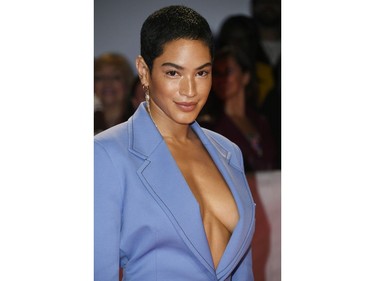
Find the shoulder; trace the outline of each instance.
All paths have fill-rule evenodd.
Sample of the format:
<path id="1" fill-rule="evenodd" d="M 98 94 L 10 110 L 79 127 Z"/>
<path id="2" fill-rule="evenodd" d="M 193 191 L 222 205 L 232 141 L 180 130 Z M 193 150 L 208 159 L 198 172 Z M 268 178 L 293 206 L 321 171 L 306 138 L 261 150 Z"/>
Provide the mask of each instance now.
<path id="1" fill-rule="evenodd" d="M 128 128 L 129 124 L 128 123 L 129 121 L 119 124 L 114 126 L 94 136 L 94 145 L 95 149 L 99 148 L 100 147 L 107 151 L 112 150 L 124 149 L 127 145 L 129 137 L 128 136 Z"/>
<path id="2" fill-rule="evenodd" d="M 109 181 L 109 178 L 113 178 L 113 182 L 118 179 L 123 183 L 125 174 L 123 172 L 124 167 L 129 163 L 129 141 L 128 126 L 127 121 L 118 125 L 112 127 L 94 136 L 94 166 L 97 173 L 95 171 L 95 176 L 98 180 L 98 182 L 102 180 Z"/>
<path id="3" fill-rule="evenodd" d="M 213 141 L 217 142 L 225 148 L 230 149 L 233 144 L 236 145 L 226 137 L 212 130 L 204 128 L 202 128 L 202 129 L 205 134 L 210 140 L 215 140 Z"/>

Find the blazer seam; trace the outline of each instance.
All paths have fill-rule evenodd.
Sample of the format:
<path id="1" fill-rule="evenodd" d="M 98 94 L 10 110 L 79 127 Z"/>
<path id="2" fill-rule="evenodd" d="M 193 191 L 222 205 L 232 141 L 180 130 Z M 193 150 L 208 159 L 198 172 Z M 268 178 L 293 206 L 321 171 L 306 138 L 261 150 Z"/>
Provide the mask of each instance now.
<path id="1" fill-rule="evenodd" d="M 245 246 L 246 243 L 244 242 L 241 246 L 240 250 L 238 252 L 235 257 L 236 263 L 236 264 L 233 263 L 233 262 L 227 265 L 224 269 L 217 273 L 217 275 L 221 275 L 221 277 L 218 276 L 219 279 L 223 278 L 228 272 L 228 267 L 229 269 L 233 267 L 234 267 L 238 265 L 239 258 L 243 257 L 244 256 L 243 253 Z M 246 232 L 246 237 L 244 240 L 244 241 L 248 241 L 250 237 L 251 231 L 254 226 L 255 218 L 255 209 L 254 209 L 252 221 L 252 223 L 248 229 L 247 234 Z M 250 245 L 246 247 L 250 247 L 252 245 Z M 234 266 L 232 265 L 234 264 Z M 224 273 L 225 272 L 227 273 Z"/>

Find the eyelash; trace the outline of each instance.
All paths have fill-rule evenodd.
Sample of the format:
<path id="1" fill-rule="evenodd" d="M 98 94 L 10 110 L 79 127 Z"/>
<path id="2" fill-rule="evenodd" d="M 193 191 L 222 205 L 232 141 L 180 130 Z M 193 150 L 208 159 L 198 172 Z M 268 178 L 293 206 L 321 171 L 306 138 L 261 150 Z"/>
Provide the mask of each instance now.
<path id="1" fill-rule="evenodd" d="M 173 70 L 172 71 L 168 71 L 165 73 L 169 76 L 174 77 L 178 74 L 178 72 Z"/>
<path id="2" fill-rule="evenodd" d="M 209 73 L 208 71 L 202 70 L 203 71 L 200 71 L 196 74 L 201 74 L 198 76 L 202 77 L 206 77 Z"/>
<path id="3" fill-rule="evenodd" d="M 173 70 L 171 71 L 167 71 L 166 73 L 168 76 L 175 77 L 180 74 L 177 71 Z M 204 77 L 208 75 L 209 73 L 208 71 L 202 70 L 198 72 L 197 75 L 201 77 Z"/>

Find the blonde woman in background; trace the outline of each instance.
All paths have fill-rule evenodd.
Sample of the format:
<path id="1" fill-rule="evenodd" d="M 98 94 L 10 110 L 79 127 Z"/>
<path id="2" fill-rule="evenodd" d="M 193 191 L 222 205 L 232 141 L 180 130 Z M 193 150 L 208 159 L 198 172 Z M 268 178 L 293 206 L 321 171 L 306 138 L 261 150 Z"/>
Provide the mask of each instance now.
<path id="1" fill-rule="evenodd" d="M 131 113 L 129 110 L 129 97 L 131 84 L 134 78 L 134 74 L 128 60 L 123 55 L 114 53 L 105 53 L 95 59 L 94 66 L 94 87 L 95 97 L 99 104 L 96 108 L 94 115 L 94 134 L 96 134 L 111 127 L 127 120 Z"/>

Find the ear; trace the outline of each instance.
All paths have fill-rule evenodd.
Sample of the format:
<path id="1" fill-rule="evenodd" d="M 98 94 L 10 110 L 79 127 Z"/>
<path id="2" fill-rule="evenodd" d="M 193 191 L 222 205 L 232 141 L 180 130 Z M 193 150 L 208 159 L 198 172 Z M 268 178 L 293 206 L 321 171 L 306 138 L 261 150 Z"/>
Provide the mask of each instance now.
<path id="1" fill-rule="evenodd" d="M 150 74 L 149 69 L 147 65 L 142 56 L 138 56 L 136 59 L 136 68 L 142 85 L 149 86 L 150 78 Z"/>

